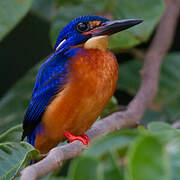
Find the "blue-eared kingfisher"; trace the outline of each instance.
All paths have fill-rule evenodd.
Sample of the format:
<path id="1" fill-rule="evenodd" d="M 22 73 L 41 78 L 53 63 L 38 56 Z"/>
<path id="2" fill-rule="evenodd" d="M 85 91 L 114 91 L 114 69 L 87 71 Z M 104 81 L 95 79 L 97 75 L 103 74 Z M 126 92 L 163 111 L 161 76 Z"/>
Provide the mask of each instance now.
<path id="1" fill-rule="evenodd" d="M 69 23 L 59 34 L 53 52 L 41 66 L 39 70 L 32 94 L 31 100 L 24 118 L 23 125 L 23 130 L 22 140 L 27 136 L 27 141 L 40 151 L 40 153 L 46 153 L 60 142 L 69 139 L 71 142 L 75 140 L 81 140 L 86 146 L 90 140 L 84 133 L 96 120 L 112 96 L 115 90 L 118 77 L 118 64 L 116 59 L 112 52 L 107 49 L 109 36 L 113 34 L 131 27 L 142 22 L 142 19 L 135 19 L 117 20 L 111 21 L 103 17 L 92 15 L 88 15 L 77 18 Z"/>

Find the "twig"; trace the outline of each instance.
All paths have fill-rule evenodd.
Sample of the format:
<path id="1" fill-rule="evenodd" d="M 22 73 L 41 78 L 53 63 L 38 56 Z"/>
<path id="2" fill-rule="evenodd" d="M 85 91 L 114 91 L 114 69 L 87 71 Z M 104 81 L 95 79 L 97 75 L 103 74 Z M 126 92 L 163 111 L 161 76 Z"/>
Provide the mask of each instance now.
<path id="1" fill-rule="evenodd" d="M 172 124 L 172 127 L 178 129 L 180 128 L 180 120 L 178 120 Z"/>
<path id="2" fill-rule="evenodd" d="M 173 36 L 175 31 L 180 9 L 180 4 L 179 0 L 166 0 L 166 9 L 153 40 L 151 45 L 145 56 L 144 62 L 144 66 L 141 72 L 142 80 L 140 88 L 137 93 L 135 97 L 129 105 L 126 111 L 113 113 L 113 114 L 97 122 L 93 125 L 91 129 L 86 132 L 90 139 L 95 139 L 108 133 L 115 130 L 127 127 L 132 127 L 138 124 L 145 111 L 147 107 L 151 102 L 157 92 L 159 76 L 160 67 L 163 59 L 171 44 L 173 40 Z M 60 167 L 63 161 L 74 157 L 80 154 L 85 148 L 83 144 L 78 141 L 73 142 L 73 143 L 59 147 L 53 148 L 45 158 L 37 163 L 26 168 L 21 172 L 21 180 L 34 180 Z"/>
<path id="3" fill-rule="evenodd" d="M 143 62 L 144 60 L 145 54 L 145 50 L 141 50 L 136 48 L 132 48 L 130 51 L 130 54 L 138 60 Z"/>

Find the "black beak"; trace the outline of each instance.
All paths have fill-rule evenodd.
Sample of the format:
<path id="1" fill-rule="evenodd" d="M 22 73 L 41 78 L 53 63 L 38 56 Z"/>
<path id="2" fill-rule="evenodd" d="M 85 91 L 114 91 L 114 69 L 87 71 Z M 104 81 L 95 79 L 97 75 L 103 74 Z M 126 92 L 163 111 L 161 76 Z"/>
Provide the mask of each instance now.
<path id="1" fill-rule="evenodd" d="M 92 36 L 110 35 L 112 35 L 113 34 L 129 28 L 143 22 L 143 20 L 141 19 L 125 19 L 127 20 L 122 20 L 108 21 L 104 23 L 100 26 L 94 29 L 93 33 L 92 31 Z"/>

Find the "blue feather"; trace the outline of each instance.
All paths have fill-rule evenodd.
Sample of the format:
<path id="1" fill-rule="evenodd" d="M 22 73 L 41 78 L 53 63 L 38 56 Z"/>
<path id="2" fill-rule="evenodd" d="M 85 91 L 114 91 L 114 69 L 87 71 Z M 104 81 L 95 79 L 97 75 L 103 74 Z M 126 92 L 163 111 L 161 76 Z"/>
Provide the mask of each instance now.
<path id="1" fill-rule="evenodd" d="M 23 125 L 24 130 L 23 134 L 23 138 L 28 135 L 28 140 L 33 146 L 34 144 L 35 134 L 38 132 L 40 127 L 39 124 L 41 120 L 41 117 L 43 113 L 56 94 L 63 89 L 64 84 L 66 84 L 67 77 L 69 70 L 69 61 L 74 54 L 81 48 L 75 48 L 68 51 L 64 54 L 60 54 L 58 55 L 52 54 L 47 60 L 40 68 L 38 73 L 36 82 L 33 91 L 30 103 L 27 110 L 24 120 Z"/>

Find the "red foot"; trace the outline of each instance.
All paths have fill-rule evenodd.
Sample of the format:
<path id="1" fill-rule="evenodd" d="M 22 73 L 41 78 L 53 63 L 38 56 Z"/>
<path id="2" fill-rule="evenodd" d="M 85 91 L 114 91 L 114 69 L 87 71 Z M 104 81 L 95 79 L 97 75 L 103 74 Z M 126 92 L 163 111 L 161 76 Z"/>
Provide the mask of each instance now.
<path id="1" fill-rule="evenodd" d="M 65 134 L 63 135 L 69 139 L 69 143 L 72 143 L 73 141 L 78 140 L 82 142 L 85 146 L 89 146 L 88 145 L 90 142 L 90 140 L 86 134 L 84 134 L 81 136 L 76 136 L 66 131 L 63 133 Z"/>

